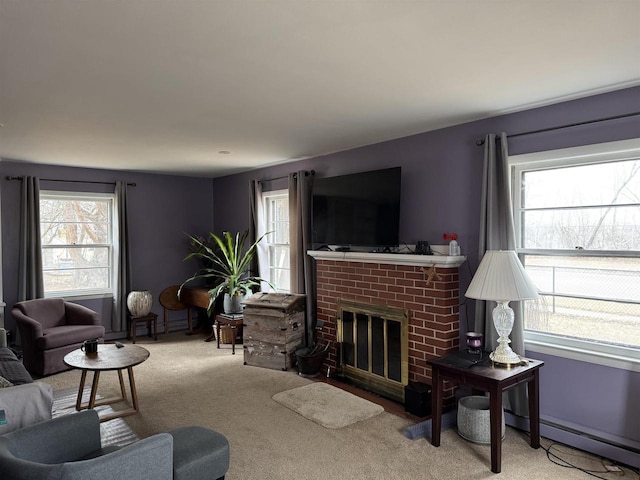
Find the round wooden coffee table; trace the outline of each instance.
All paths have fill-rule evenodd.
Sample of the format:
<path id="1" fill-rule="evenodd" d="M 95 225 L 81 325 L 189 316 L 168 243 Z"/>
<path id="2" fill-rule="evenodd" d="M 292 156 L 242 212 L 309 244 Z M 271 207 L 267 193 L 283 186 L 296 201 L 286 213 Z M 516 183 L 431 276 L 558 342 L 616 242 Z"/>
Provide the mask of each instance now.
<path id="1" fill-rule="evenodd" d="M 122 371 L 126 369 L 128 373 L 129 383 L 132 399 L 132 408 L 117 411 L 100 417 L 100 421 L 105 421 L 134 414 L 139 412 L 138 400 L 133 371 L 133 367 L 145 361 L 150 355 L 149 351 L 140 346 L 127 344 L 121 348 L 117 348 L 115 344 L 99 344 L 97 353 L 87 354 L 79 348 L 65 355 L 64 361 L 68 366 L 82 370 L 75 410 L 92 409 L 97 406 L 126 401 L 127 399 Z M 120 385 L 121 397 L 113 397 L 96 400 L 100 374 L 103 371 L 113 371 L 117 371 Z M 85 404 L 81 403 L 87 374 L 90 370 L 94 373 L 89 402 Z"/>

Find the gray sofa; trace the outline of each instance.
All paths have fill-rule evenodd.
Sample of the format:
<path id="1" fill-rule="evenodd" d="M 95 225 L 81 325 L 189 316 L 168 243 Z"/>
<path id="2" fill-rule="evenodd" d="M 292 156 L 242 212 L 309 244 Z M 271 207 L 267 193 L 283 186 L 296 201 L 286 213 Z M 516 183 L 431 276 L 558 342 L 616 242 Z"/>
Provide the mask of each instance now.
<path id="1" fill-rule="evenodd" d="M 53 394 L 51 385 L 41 382 L 34 382 L 26 369 L 16 356 L 12 350 L 7 347 L 0 347 L 0 384 L 7 386 L 0 387 L 0 410 L 4 411 L 4 423 L 0 424 L 0 434 L 4 434 L 31 424 L 51 419 L 53 402 Z"/>
<path id="2" fill-rule="evenodd" d="M 206 428 L 195 426 L 179 428 L 168 433 L 160 433 L 122 447 L 112 446 L 101 448 L 99 417 L 93 409 L 60 417 L 0 436 L 0 470 L 3 480 L 44 479 L 54 478 L 62 480 L 76 479 L 81 480 L 95 479 L 108 480 L 132 479 L 141 480 L 199 480 L 224 478 L 229 466 L 229 443 L 223 435 Z"/>

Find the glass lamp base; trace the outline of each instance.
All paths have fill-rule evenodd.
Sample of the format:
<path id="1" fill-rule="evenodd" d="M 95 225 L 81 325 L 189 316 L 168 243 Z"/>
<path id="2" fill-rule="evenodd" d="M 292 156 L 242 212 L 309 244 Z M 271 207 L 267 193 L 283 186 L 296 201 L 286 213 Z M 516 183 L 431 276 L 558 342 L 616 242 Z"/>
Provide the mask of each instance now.
<path id="1" fill-rule="evenodd" d="M 508 301 L 498 301 L 492 313 L 494 326 L 499 336 L 497 348 L 490 354 L 490 359 L 497 364 L 507 366 L 516 365 L 520 363 L 521 359 L 509 346 L 510 341 L 509 336 L 512 330 L 514 322 L 514 312 L 508 305 Z"/>
<path id="2" fill-rule="evenodd" d="M 503 366 L 514 366 L 519 364 L 523 361 L 517 354 L 510 349 L 510 354 L 504 354 L 504 352 L 498 352 L 498 348 L 495 352 L 490 353 L 489 358 L 496 364 Z"/>

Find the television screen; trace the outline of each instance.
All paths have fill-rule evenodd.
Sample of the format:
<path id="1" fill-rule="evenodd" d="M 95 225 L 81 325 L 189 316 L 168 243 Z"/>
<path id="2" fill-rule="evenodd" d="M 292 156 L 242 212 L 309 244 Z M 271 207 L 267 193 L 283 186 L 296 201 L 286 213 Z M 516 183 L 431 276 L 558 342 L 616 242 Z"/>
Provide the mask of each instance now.
<path id="1" fill-rule="evenodd" d="M 315 179 L 313 187 L 313 216 L 312 223 L 314 248 L 320 248 L 326 245 L 343 247 L 350 246 L 385 247 L 397 246 L 399 242 L 399 226 L 401 175 L 401 166 L 387 169 L 365 172 L 341 176 Z"/>

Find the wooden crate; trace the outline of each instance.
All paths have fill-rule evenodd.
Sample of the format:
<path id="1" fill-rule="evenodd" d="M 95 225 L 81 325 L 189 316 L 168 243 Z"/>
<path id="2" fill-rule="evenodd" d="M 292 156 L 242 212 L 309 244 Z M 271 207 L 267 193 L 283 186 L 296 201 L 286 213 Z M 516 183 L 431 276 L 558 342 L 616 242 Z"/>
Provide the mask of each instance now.
<path id="1" fill-rule="evenodd" d="M 243 344 L 244 356 L 244 364 L 247 365 L 285 371 L 295 365 L 295 352 L 300 346 L 290 346 L 288 350 L 285 345 L 279 344 L 272 344 L 265 342 L 260 342 L 253 345 Z"/>
<path id="2" fill-rule="evenodd" d="M 287 370 L 295 364 L 295 351 L 304 344 L 305 332 L 305 295 L 265 294 L 260 293 L 254 295 L 245 302 L 243 336 L 244 364 L 273 369 Z"/>

